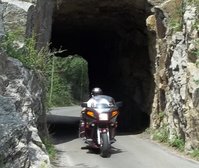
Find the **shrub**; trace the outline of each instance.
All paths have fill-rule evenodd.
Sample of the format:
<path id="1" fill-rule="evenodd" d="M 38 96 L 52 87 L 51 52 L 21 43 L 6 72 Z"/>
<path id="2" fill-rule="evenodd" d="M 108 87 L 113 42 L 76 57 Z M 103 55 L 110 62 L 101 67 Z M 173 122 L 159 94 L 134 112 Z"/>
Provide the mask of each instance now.
<path id="1" fill-rule="evenodd" d="M 0 45 L 1 49 L 6 52 L 8 56 L 15 58 L 21 61 L 27 68 L 32 69 L 36 71 L 41 73 L 45 78 L 45 83 L 47 94 L 47 100 L 48 106 L 62 106 L 71 105 L 81 100 L 83 96 L 88 90 L 87 62 L 80 56 L 76 55 L 72 56 L 65 57 L 67 58 L 57 57 L 64 50 L 56 50 L 52 52 L 49 48 L 49 44 L 45 47 L 41 48 L 40 51 L 36 50 L 36 39 L 34 35 L 30 38 L 26 38 L 23 44 L 18 41 L 17 40 L 20 35 L 20 30 L 15 32 L 10 32 L 6 34 L 3 40 Z"/>

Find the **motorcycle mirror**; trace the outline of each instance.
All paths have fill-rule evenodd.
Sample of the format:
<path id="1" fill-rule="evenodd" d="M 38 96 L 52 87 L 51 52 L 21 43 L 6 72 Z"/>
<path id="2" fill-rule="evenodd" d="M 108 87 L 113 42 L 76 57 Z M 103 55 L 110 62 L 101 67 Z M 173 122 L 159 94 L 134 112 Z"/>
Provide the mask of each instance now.
<path id="1" fill-rule="evenodd" d="M 81 102 L 81 107 L 87 107 L 87 102 L 83 102 L 82 104 Z"/>
<path id="2" fill-rule="evenodd" d="M 122 107 L 123 106 L 123 102 L 119 101 L 121 102 L 116 102 L 116 106 L 118 107 Z"/>

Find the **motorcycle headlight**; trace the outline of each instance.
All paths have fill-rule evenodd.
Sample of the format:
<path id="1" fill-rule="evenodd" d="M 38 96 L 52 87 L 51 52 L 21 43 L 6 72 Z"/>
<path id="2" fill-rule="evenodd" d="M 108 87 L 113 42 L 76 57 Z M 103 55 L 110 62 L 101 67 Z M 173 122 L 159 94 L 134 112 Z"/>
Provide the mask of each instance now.
<path id="1" fill-rule="evenodd" d="M 117 111 L 112 111 L 111 116 L 112 117 L 114 117 L 120 113 Z"/>
<path id="2" fill-rule="evenodd" d="M 91 117 L 95 117 L 94 112 L 91 111 L 87 111 L 86 114 Z"/>
<path id="3" fill-rule="evenodd" d="M 99 114 L 99 120 L 103 121 L 107 121 L 108 119 L 108 114 L 106 113 L 103 113 Z"/>

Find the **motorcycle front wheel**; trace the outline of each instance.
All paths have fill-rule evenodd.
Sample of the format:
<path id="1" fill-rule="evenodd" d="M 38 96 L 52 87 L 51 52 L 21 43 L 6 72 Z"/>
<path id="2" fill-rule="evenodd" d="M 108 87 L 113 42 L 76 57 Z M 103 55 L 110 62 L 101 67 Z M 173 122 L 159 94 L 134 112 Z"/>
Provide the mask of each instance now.
<path id="1" fill-rule="evenodd" d="M 101 136 L 101 140 L 100 144 L 101 142 L 100 147 L 100 155 L 103 157 L 108 157 L 110 154 L 110 141 L 109 141 L 107 133 L 102 133 Z"/>

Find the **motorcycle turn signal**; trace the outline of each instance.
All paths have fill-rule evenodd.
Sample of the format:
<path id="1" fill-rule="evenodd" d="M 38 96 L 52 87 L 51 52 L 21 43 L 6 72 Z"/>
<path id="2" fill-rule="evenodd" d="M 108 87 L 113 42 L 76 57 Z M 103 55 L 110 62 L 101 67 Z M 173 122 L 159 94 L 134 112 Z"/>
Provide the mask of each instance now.
<path id="1" fill-rule="evenodd" d="M 87 111 L 86 114 L 91 117 L 95 117 L 94 112 L 91 111 Z"/>
<path id="2" fill-rule="evenodd" d="M 114 117 L 120 113 L 117 111 L 112 111 L 111 116 L 112 117 Z"/>

